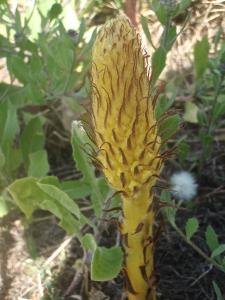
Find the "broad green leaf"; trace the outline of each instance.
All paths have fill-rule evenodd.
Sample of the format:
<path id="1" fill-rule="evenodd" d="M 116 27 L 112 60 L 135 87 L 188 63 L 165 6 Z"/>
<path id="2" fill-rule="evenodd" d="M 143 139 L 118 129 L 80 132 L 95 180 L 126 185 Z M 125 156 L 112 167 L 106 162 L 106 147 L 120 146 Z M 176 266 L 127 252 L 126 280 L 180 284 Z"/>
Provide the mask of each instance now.
<path id="1" fill-rule="evenodd" d="M 221 291 L 219 287 L 215 281 L 213 281 L 213 287 L 217 298 L 215 299 L 218 300 L 224 300 L 224 298 Z"/>
<path id="2" fill-rule="evenodd" d="M 8 188 L 8 190 L 11 195 L 14 199 L 16 203 L 21 210 L 26 216 L 27 218 L 31 217 L 33 212 L 37 209 L 39 205 L 43 200 L 45 196 L 44 194 L 37 185 L 37 180 L 34 178 L 28 178 L 30 177 L 26 178 L 19 179 L 13 182 Z"/>
<path id="3" fill-rule="evenodd" d="M 8 190 L 11 195 L 20 209 L 25 214 L 27 218 L 31 218 L 32 215 L 35 210 L 40 208 L 49 211 L 55 215 L 60 219 L 59 225 L 69 234 L 73 234 L 75 233 L 79 235 L 80 226 L 81 224 L 79 220 L 81 214 L 77 205 L 73 201 L 72 199 L 67 196 L 67 194 L 62 191 L 54 185 L 40 183 L 45 180 L 40 180 L 30 177 L 15 180 L 8 188 Z M 52 180 L 52 177 L 47 177 L 46 181 Z M 76 220 L 75 215 L 77 218 Z"/>
<path id="4" fill-rule="evenodd" d="M 196 124 L 197 122 L 198 124 L 198 117 L 197 119 L 198 111 L 199 109 L 197 105 L 191 101 L 187 101 L 186 103 L 185 101 L 185 111 L 183 117 L 185 121 Z"/>
<path id="5" fill-rule="evenodd" d="M 46 176 L 49 171 L 49 167 L 47 154 L 46 150 L 40 150 L 29 154 L 29 163 L 28 172 L 28 176 L 32 176 L 37 178 Z"/>
<path id="6" fill-rule="evenodd" d="M 151 81 L 151 85 L 154 86 L 156 82 L 164 68 L 166 64 L 166 51 L 161 47 L 159 47 L 154 53 L 152 57 L 152 70 Z"/>
<path id="7" fill-rule="evenodd" d="M 67 209 L 70 213 L 74 214 L 79 220 L 80 217 L 80 211 L 78 205 L 65 193 L 61 190 L 55 186 L 47 184 L 37 183 L 37 186 L 44 192 L 58 203 L 63 207 Z"/>
<path id="8" fill-rule="evenodd" d="M 91 194 L 91 189 L 87 183 L 82 180 L 84 179 L 81 179 L 79 180 L 63 181 L 60 185 L 61 189 L 69 195 L 69 197 L 73 199 L 84 198 Z"/>
<path id="9" fill-rule="evenodd" d="M 96 241 L 93 235 L 89 233 L 88 233 L 86 234 L 81 238 L 81 242 L 83 247 L 86 251 L 91 250 L 93 253 L 97 247 Z"/>
<path id="10" fill-rule="evenodd" d="M 69 234 L 75 234 L 79 236 L 80 226 L 80 222 L 75 219 L 73 215 L 66 210 L 61 207 L 56 203 L 54 201 L 50 201 L 46 200 L 47 201 L 42 201 L 40 204 L 40 208 L 44 210 L 50 211 L 53 214 L 60 219 L 60 221 L 59 225 Z"/>
<path id="11" fill-rule="evenodd" d="M 211 225 L 209 225 L 208 224 L 207 229 L 205 233 L 205 236 L 207 244 L 211 252 L 212 252 L 219 247 L 219 244 L 218 237 L 215 231 Z"/>
<path id="12" fill-rule="evenodd" d="M 189 241 L 192 237 L 197 231 L 199 226 L 199 222 L 198 222 L 197 218 L 189 218 L 185 226 L 186 236 Z"/>
<path id="13" fill-rule="evenodd" d="M 180 123 L 180 119 L 178 115 L 176 114 L 174 115 L 173 115 L 164 120 L 160 125 L 159 133 L 162 139 L 162 140 L 166 140 L 170 138 L 173 134 L 175 134 L 178 128 Z"/>
<path id="14" fill-rule="evenodd" d="M 207 36 L 204 36 L 201 41 L 197 41 L 194 47 L 194 61 L 196 76 L 197 79 L 200 79 L 204 73 L 208 65 L 208 58 L 209 48 L 209 44 Z"/>
<path id="15" fill-rule="evenodd" d="M 211 257 L 213 258 L 218 256 L 224 252 L 225 252 L 225 244 L 222 244 L 220 245 L 212 252 Z"/>
<path id="16" fill-rule="evenodd" d="M 121 269 L 123 260 L 123 253 L 121 248 L 119 247 L 106 248 L 104 247 L 97 247 L 95 251 L 92 259 L 91 268 L 91 279 L 95 281 L 107 281 L 112 279 L 117 276 Z"/>

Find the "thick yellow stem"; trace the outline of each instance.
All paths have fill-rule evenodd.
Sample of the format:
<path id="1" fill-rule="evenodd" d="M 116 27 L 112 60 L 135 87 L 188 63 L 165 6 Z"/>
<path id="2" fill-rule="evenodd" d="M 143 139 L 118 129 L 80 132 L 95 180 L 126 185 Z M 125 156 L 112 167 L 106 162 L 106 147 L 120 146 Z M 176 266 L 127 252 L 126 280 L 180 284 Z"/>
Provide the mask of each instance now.
<path id="1" fill-rule="evenodd" d="M 155 294 L 155 287 L 151 285 L 151 280 L 154 276 L 153 253 L 153 231 L 154 213 L 152 209 L 148 212 L 150 201 L 152 201 L 144 190 L 137 198 L 133 199 L 127 198 L 123 198 L 123 213 L 124 217 L 121 231 L 126 252 L 126 260 L 125 271 L 130 282 L 131 286 L 127 282 L 128 296 L 130 300 L 156 299 Z"/>

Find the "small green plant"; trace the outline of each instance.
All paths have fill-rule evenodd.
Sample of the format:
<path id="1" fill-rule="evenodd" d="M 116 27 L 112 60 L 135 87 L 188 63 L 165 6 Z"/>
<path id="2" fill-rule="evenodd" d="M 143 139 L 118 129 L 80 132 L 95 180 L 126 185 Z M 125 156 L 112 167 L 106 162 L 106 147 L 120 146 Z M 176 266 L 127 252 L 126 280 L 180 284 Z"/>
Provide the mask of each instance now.
<path id="1" fill-rule="evenodd" d="M 194 45 L 194 56 L 195 78 L 192 89 L 193 93 L 191 96 L 194 101 L 187 101 L 185 104 L 184 120 L 191 123 L 198 125 L 198 141 L 201 146 L 201 151 L 193 159 L 193 163 L 192 168 L 197 168 L 199 177 L 201 175 L 204 168 L 212 158 L 213 154 L 213 149 L 216 139 L 217 132 L 224 126 L 225 106 L 225 100 L 224 96 L 225 90 L 225 44 L 221 39 L 219 31 L 213 45 L 209 44 L 207 36 L 205 36 Z M 188 157 L 189 147 L 187 143 L 182 143 L 180 150 L 181 150 L 181 161 L 182 159 L 182 155 L 187 158 Z M 215 51 L 212 58 L 210 55 L 210 49 Z"/>
<path id="2" fill-rule="evenodd" d="M 192 238 L 197 231 L 199 227 L 199 223 L 197 218 L 193 217 L 189 218 L 186 222 L 185 226 L 185 230 L 184 232 L 177 226 L 176 221 L 176 215 L 178 208 L 179 210 L 179 205 L 176 205 L 175 201 L 171 199 L 171 196 L 169 192 L 162 192 L 161 197 L 161 201 L 165 203 L 169 204 L 169 206 L 162 209 L 166 218 L 170 224 L 176 231 L 184 241 L 188 244 L 200 255 L 211 265 L 212 265 L 225 274 L 225 257 L 223 254 L 225 251 L 225 244 L 220 244 L 218 237 L 215 231 L 211 225 L 208 225 L 205 232 L 205 241 L 207 245 L 209 250 L 209 254 L 206 253 L 199 248 L 192 240 Z"/>
<path id="3" fill-rule="evenodd" d="M 89 67 L 90 59 L 90 51 L 95 36 L 95 32 L 89 41 L 85 42 L 84 35 L 87 28 L 84 20 L 82 20 L 78 32 L 72 30 L 66 31 L 61 18 L 62 8 L 61 4 L 54 4 L 42 10 L 40 5 L 35 3 L 31 12 L 22 16 L 18 10 L 12 12 L 6 0 L 0 3 L 0 46 L 1 58 L 5 58 L 8 74 L 8 81 L 0 83 L 0 196 L 0 216 L 5 215 L 13 204 L 4 189 L 17 178 L 28 176 L 39 178 L 46 176 L 50 170 L 47 151 L 45 147 L 46 141 L 46 129 L 52 122 L 51 118 L 59 120 L 59 104 L 64 102 L 70 106 L 73 98 L 73 107 L 77 107 L 87 95 L 85 91 L 86 82 L 85 81 Z M 35 19 L 35 33 L 32 26 Z"/>

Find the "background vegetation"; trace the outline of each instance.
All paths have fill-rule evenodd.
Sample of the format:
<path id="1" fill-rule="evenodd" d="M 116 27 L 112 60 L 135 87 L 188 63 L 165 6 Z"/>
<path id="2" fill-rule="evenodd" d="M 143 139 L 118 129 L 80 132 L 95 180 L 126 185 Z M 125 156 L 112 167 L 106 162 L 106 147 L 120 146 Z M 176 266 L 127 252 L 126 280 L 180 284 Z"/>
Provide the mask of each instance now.
<path id="1" fill-rule="evenodd" d="M 224 199 L 225 183 L 225 120 L 225 51 L 224 34 L 221 20 L 225 14 L 225 4 L 220 1 L 213 1 L 208 15 L 215 11 L 214 24 L 204 19 L 208 27 L 205 33 L 200 30 L 194 41 L 190 33 L 196 13 L 201 20 L 201 1 L 141 1 L 134 10 L 134 1 L 103 1 L 99 0 L 58 2 L 49 0 L 32 2 L 27 5 L 14 1 L 0 1 L 0 75 L 2 80 L 0 84 L 0 215 L 1 237 L 0 259 L 1 269 L 1 299 L 84 299 L 119 299 L 122 292 L 122 277 L 121 270 L 123 255 L 120 246 L 120 239 L 115 228 L 119 215 L 120 198 L 114 193 L 91 160 L 90 154 L 92 144 L 85 132 L 87 117 L 86 110 L 90 109 L 90 83 L 89 78 L 92 47 L 98 26 L 125 10 L 139 31 L 150 54 L 150 63 L 154 71 L 151 83 L 154 94 L 161 85 L 165 86 L 158 99 L 156 112 L 158 118 L 172 106 L 176 114 L 171 115 L 163 125 L 160 131 L 169 142 L 169 149 L 176 148 L 174 156 L 165 165 L 159 186 L 163 185 L 164 189 L 158 188 L 156 194 L 162 206 L 158 222 L 163 222 L 163 232 L 156 248 L 156 269 L 160 276 L 158 299 L 223 299 L 225 294 L 224 284 L 225 278 Z M 198 194 L 190 201 L 175 200 L 171 193 L 170 178 L 173 173 L 183 169 L 193 173 L 198 185 Z M 182 64 L 184 54 L 173 56 L 173 52 L 185 46 L 187 41 L 192 46 L 184 55 L 190 64 Z"/>

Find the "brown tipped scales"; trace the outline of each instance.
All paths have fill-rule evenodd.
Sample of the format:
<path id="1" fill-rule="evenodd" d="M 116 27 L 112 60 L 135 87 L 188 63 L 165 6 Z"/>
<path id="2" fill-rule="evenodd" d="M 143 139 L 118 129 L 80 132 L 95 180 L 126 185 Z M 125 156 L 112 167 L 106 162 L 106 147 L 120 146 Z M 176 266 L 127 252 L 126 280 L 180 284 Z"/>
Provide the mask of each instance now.
<path id="1" fill-rule="evenodd" d="M 120 227 L 125 251 L 125 281 L 129 299 L 156 299 L 153 262 L 153 227 L 154 217 L 152 188 L 155 184 L 160 171 L 163 159 L 160 155 L 161 140 L 158 134 L 158 124 L 154 116 L 154 102 L 151 96 L 149 77 L 146 60 L 147 55 L 143 53 L 140 39 L 135 30 L 124 15 L 107 22 L 98 33 L 93 49 L 92 80 L 92 122 L 95 134 L 95 140 L 98 150 L 97 158 L 107 179 L 114 189 L 121 191 L 123 204 L 123 222 Z"/>

